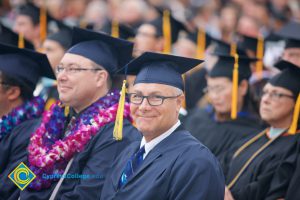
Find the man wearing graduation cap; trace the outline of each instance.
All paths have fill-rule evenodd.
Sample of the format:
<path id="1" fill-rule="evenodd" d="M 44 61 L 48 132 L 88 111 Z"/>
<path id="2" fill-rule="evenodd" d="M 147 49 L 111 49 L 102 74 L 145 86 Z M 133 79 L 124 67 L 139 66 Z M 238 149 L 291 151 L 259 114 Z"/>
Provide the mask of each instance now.
<path id="1" fill-rule="evenodd" d="M 133 141 L 140 141 L 140 135 L 131 124 L 128 104 L 125 103 L 123 128 L 124 136 L 123 140 L 119 141 L 112 137 L 118 108 L 120 95 L 118 90 L 111 90 L 112 79 L 119 67 L 124 65 L 129 61 L 133 46 L 130 42 L 114 38 L 107 35 L 86 30 L 74 28 L 71 47 L 64 56 L 56 69 L 59 97 L 61 101 L 53 105 L 50 110 L 43 115 L 42 122 L 32 135 L 28 150 L 28 166 L 35 173 L 36 177 L 20 195 L 20 199 L 98 199 L 101 194 L 102 187 L 108 171 L 112 166 L 113 162 L 125 146 L 129 145 Z M 67 178 L 68 173 L 72 178 Z"/>
<path id="2" fill-rule="evenodd" d="M 40 97 L 34 97 L 33 92 L 40 77 L 55 78 L 52 70 L 46 55 L 35 52 L 31 50 L 21 49 L 8 45 L 0 44 L 0 129 L 0 150 L 1 154 L 0 159 L 0 199 L 16 199 L 19 192 L 20 191 L 14 183 L 9 180 L 8 175 L 22 160 L 26 159 L 26 149 L 28 145 L 31 132 L 32 131 L 37 119 L 41 117 L 44 110 L 45 101 Z"/>
<path id="3" fill-rule="evenodd" d="M 275 65 L 282 71 L 271 79 L 266 85 L 263 90 L 263 94 L 261 99 L 260 112 L 260 117 L 270 125 L 270 126 L 254 137 L 244 141 L 238 150 L 234 152 L 229 168 L 226 182 L 228 187 L 227 194 L 225 199 L 234 199 L 238 200 L 251 199 L 277 199 L 284 198 L 286 190 L 291 178 L 291 164 L 288 168 L 280 167 L 284 163 L 289 163 L 292 157 L 297 156 L 298 150 L 300 133 L 299 126 L 300 90 L 300 68 L 289 62 L 282 60 Z"/>
<path id="4" fill-rule="evenodd" d="M 181 75 L 202 62 L 201 60 L 187 58 L 170 55 L 147 52 L 132 61 L 127 65 L 128 73 L 132 73 L 137 75 L 133 87 L 129 96 L 131 108 L 131 112 L 137 128 L 143 134 L 143 138 L 141 142 L 135 142 L 123 151 L 111 172 L 111 177 L 107 178 L 102 192 L 101 199 L 141 199 L 145 200 L 156 199 L 208 199 L 223 200 L 224 196 L 224 181 L 222 172 L 216 159 L 209 150 L 182 128 L 181 123 L 178 119 L 180 108 L 184 97 L 183 94 L 184 89 L 183 82 Z"/>
<path id="5" fill-rule="evenodd" d="M 232 145 L 246 137 L 250 134 L 256 134 L 260 129 L 257 112 L 253 102 L 251 102 L 251 96 L 249 92 L 249 85 L 248 80 L 251 76 L 250 63 L 254 60 L 241 56 L 237 58 L 228 55 L 218 54 L 213 54 L 218 56 L 218 60 L 213 66 L 212 70 L 208 72 L 207 79 L 207 86 L 204 92 L 206 92 L 211 105 L 209 105 L 204 108 L 195 108 L 186 119 L 184 123 L 185 128 L 191 132 L 194 136 L 211 150 L 214 155 L 220 159 L 223 153 L 229 149 Z M 233 80 L 236 64 L 238 64 L 237 83 Z"/>

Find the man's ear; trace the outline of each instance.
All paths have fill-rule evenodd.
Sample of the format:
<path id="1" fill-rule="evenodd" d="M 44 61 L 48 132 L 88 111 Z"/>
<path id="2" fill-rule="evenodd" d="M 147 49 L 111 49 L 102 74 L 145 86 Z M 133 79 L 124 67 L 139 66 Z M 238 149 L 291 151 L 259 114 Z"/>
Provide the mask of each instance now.
<path id="1" fill-rule="evenodd" d="M 21 95 L 21 91 L 20 87 L 16 86 L 10 86 L 5 92 L 7 96 L 7 98 L 9 101 L 13 101 L 18 99 L 18 97 L 19 99 Z"/>
<path id="2" fill-rule="evenodd" d="M 245 96 L 248 90 L 249 85 L 248 81 L 244 80 L 242 80 L 239 86 L 239 93 L 243 96 Z"/>
<path id="3" fill-rule="evenodd" d="M 176 111 L 178 111 L 179 113 L 180 107 L 181 109 L 183 103 L 185 99 L 185 95 L 183 94 L 181 95 L 177 98 L 177 102 Z"/>
<path id="4" fill-rule="evenodd" d="M 98 87 L 102 87 L 103 85 L 107 83 L 109 76 L 108 72 L 105 70 L 101 70 L 96 72 L 97 73 L 96 78 L 97 85 Z"/>

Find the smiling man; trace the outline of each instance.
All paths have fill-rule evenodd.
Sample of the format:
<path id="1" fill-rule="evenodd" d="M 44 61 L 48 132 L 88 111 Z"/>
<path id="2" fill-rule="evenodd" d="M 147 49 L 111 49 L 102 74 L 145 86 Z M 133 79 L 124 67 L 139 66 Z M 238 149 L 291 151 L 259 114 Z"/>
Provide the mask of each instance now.
<path id="1" fill-rule="evenodd" d="M 111 177 L 106 180 L 101 199 L 141 199 L 145 200 L 160 199 L 208 199 L 223 200 L 224 196 L 224 180 L 222 172 L 216 159 L 205 146 L 199 142 L 187 131 L 182 128 L 181 123 L 178 119 L 180 107 L 184 97 L 183 94 L 184 88 L 181 74 L 196 66 L 202 62 L 201 60 L 192 59 L 181 57 L 147 52 L 128 64 L 128 70 L 137 76 L 129 97 L 131 105 L 131 112 L 137 128 L 143 135 L 142 141 L 134 143 L 125 150 L 120 156 L 111 173 Z"/>
<path id="2" fill-rule="evenodd" d="M 117 142 L 113 137 L 113 132 L 120 94 L 118 90 L 112 89 L 112 82 L 116 71 L 129 61 L 133 47 L 132 43 L 102 34 L 82 29 L 74 28 L 71 47 L 64 56 L 56 69 L 59 97 L 61 101 L 53 105 L 49 111 L 45 113 L 38 128 L 32 135 L 28 149 L 28 165 L 37 177 L 29 185 L 26 189 L 21 192 L 21 199 L 99 199 L 105 178 L 115 159 L 123 149 L 133 141 L 140 141 L 140 133 L 130 124 L 129 105 L 125 103 L 123 134 L 123 140 Z M 67 175 L 79 178 L 62 178 Z"/>

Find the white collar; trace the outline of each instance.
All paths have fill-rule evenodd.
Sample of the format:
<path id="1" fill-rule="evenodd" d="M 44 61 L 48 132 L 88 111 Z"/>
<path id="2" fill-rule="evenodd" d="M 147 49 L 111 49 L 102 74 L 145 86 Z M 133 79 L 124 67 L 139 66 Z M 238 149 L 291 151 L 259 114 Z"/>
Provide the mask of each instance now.
<path id="1" fill-rule="evenodd" d="M 146 142 L 145 137 L 143 137 L 140 145 L 140 149 L 143 146 L 145 146 L 145 152 L 143 156 L 144 159 L 153 148 L 163 140 L 166 138 L 179 127 L 181 123 L 179 119 L 171 128 L 162 134 L 148 142 Z"/>
<path id="2" fill-rule="evenodd" d="M 286 129 L 284 128 L 278 128 L 270 127 L 269 133 L 269 137 L 272 139 L 283 133 Z"/>

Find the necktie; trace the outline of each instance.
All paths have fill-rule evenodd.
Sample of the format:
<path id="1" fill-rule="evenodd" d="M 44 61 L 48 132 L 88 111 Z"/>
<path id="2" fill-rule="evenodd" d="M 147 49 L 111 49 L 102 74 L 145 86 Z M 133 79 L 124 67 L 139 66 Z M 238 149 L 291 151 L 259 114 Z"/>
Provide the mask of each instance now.
<path id="1" fill-rule="evenodd" d="M 141 165 L 143 161 L 143 154 L 145 153 L 145 149 L 143 145 L 132 157 L 131 155 L 131 157 L 127 163 L 122 173 L 121 178 L 120 178 L 118 187 L 120 188 L 124 185 L 126 184 L 129 179 L 133 174 L 135 172 L 136 172 Z"/>

